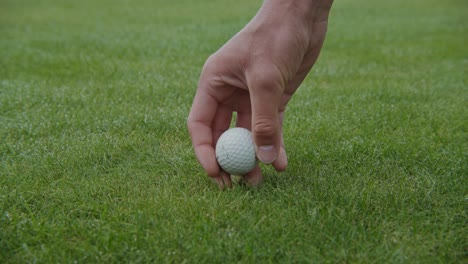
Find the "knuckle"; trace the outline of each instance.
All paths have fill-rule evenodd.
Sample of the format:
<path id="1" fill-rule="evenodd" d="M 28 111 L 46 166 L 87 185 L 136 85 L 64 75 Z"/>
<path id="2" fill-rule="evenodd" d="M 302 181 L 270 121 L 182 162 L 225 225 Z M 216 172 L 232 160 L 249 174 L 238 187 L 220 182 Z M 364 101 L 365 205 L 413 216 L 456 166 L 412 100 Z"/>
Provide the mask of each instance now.
<path id="1" fill-rule="evenodd" d="M 252 82 L 252 85 L 263 91 L 268 92 L 278 92 L 282 90 L 285 85 L 285 79 L 281 71 L 277 67 L 271 66 L 275 64 L 271 63 L 267 65 L 262 65 L 257 67 L 251 71 L 248 77 Z"/>
<path id="2" fill-rule="evenodd" d="M 191 136 L 195 133 L 196 133 L 199 127 L 198 123 L 190 117 L 187 119 L 186 126 L 188 131 Z"/>
<path id="3" fill-rule="evenodd" d="M 194 123 L 193 112 L 193 110 L 191 110 L 186 120 L 186 125 L 189 130 L 193 127 Z"/>
<path id="4" fill-rule="evenodd" d="M 188 130 L 188 131 L 192 131 L 193 129 L 193 123 L 190 119 L 189 117 L 186 122 L 186 126 Z"/>
<path id="5" fill-rule="evenodd" d="M 258 117 L 252 127 L 252 130 L 254 134 L 258 137 L 271 137 L 275 135 L 277 128 L 276 122 L 271 118 L 262 116 L 264 117 Z"/>
<path id="6" fill-rule="evenodd" d="M 203 66 L 202 71 L 203 72 L 209 72 L 213 70 L 214 69 L 215 69 L 214 65 L 216 64 L 215 59 L 216 58 L 212 55 L 209 57 L 208 57 Z"/>
<path id="7" fill-rule="evenodd" d="M 213 54 L 208 57 L 203 66 L 201 74 L 201 77 L 208 75 L 208 76 L 217 71 L 219 67 L 219 63 L 216 55 L 214 54 Z"/>
<path id="8" fill-rule="evenodd" d="M 261 77 L 257 77 L 255 81 L 254 86 L 258 89 L 262 90 L 262 92 L 276 92 L 282 87 L 281 83 L 277 78 L 271 77 L 271 78 L 267 76 L 263 76 Z"/>

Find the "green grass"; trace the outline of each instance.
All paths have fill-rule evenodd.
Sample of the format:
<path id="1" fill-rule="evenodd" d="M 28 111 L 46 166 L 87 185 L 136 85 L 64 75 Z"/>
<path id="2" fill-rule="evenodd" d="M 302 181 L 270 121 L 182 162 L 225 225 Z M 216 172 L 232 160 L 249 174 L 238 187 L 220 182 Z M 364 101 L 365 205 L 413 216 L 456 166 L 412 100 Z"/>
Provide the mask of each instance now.
<path id="1" fill-rule="evenodd" d="M 265 184 L 257 190 L 237 184 L 232 190 L 222 192 L 206 177 L 194 157 L 185 123 L 203 61 L 242 27 L 256 13 L 261 1 L 122 1 L 0 0 L 0 263 L 136 262 L 241 263 L 275 262 L 366 263 L 460 263 L 468 260 L 467 200 L 468 196 L 468 89 L 467 85 L 468 47 L 467 3 L 460 0 L 335 1 L 325 46 L 317 64 L 289 105 L 285 127 L 285 136 L 290 162 L 288 170 L 281 174 L 265 167 Z"/>

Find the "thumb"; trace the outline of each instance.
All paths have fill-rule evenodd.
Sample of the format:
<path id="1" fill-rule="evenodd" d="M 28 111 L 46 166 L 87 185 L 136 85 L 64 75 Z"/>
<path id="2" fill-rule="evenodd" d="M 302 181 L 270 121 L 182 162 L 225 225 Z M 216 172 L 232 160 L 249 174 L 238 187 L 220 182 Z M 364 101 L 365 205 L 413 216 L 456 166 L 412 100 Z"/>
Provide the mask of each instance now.
<path id="1" fill-rule="evenodd" d="M 284 89 L 280 82 L 272 78 L 258 78 L 249 85 L 252 113 L 252 127 L 253 139 L 256 146 L 256 151 L 258 159 L 265 164 L 271 164 L 276 160 L 279 154 L 281 143 L 281 128 L 279 115 L 278 111 Z"/>

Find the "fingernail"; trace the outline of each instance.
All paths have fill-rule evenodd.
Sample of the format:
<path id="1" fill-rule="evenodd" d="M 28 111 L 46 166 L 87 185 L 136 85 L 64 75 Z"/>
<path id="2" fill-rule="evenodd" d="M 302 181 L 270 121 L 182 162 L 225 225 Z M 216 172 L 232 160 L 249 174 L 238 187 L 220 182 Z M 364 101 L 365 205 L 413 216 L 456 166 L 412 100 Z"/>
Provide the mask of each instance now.
<path id="1" fill-rule="evenodd" d="M 243 177 L 244 181 L 245 182 L 249 185 L 253 187 L 257 187 L 261 185 L 263 180 L 262 172 L 258 166 L 256 166 L 253 171 L 252 171 Z"/>
<path id="2" fill-rule="evenodd" d="M 212 179 L 218 186 L 220 190 L 224 190 L 225 189 L 225 185 L 223 180 L 222 177 L 213 177 Z"/>
<path id="3" fill-rule="evenodd" d="M 270 164 L 274 162 L 277 158 L 277 153 L 276 148 L 272 145 L 269 145 L 265 146 L 259 146 L 257 149 L 257 156 L 260 161 L 266 164 Z"/>

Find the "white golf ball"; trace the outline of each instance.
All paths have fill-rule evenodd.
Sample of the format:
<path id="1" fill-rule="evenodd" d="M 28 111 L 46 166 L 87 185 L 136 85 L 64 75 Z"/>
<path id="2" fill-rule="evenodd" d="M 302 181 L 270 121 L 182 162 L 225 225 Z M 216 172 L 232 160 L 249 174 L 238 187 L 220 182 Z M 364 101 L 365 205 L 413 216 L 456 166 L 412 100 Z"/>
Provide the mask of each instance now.
<path id="1" fill-rule="evenodd" d="M 251 132 L 244 128 L 237 128 L 239 127 L 229 129 L 222 134 L 218 140 L 216 146 L 216 157 L 219 164 L 223 170 L 232 175 L 244 175 L 253 170 L 256 164 L 256 160 L 255 147 L 253 141 Z"/>

